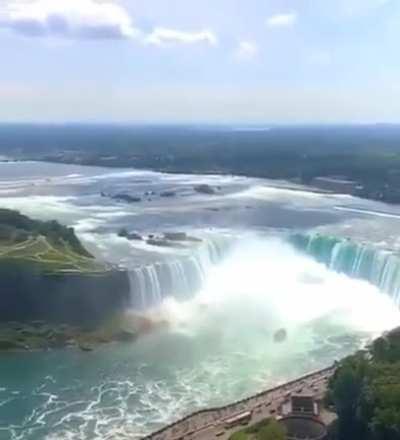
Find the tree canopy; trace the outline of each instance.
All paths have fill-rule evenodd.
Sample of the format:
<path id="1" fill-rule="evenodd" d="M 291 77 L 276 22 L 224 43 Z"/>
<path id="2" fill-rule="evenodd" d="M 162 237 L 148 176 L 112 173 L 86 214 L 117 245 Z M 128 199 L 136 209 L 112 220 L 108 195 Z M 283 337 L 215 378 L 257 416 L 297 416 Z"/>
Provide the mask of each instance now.
<path id="1" fill-rule="evenodd" d="M 68 245 L 75 253 L 88 257 L 92 257 L 82 245 L 77 237 L 73 228 L 64 226 L 55 220 L 45 221 L 34 220 L 24 215 L 17 211 L 0 208 L 0 240 L 8 240 L 17 242 L 25 240 L 30 236 L 44 235 L 53 245 L 58 246 Z"/>
<path id="2" fill-rule="evenodd" d="M 343 360 L 331 381 L 329 387 L 328 398 L 335 406 L 339 418 L 338 427 L 338 436 L 339 440 L 363 439 L 368 440 L 400 440 L 400 331 L 398 329 L 375 340 L 368 350 L 360 352 Z"/>

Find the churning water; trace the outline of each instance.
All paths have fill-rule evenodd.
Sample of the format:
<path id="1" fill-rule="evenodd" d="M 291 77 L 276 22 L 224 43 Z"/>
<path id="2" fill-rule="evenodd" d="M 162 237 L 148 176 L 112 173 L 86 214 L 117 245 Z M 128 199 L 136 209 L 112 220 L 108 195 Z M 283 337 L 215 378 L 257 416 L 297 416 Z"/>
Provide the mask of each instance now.
<path id="1" fill-rule="evenodd" d="M 298 253 L 288 244 L 278 239 L 247 239 L 235 247 L 223 262 L 210 268 L 201 291 L 190 299 L 182 301 L 172 297 L 167 298 L 147 312 L 152 319 L 168 322 L 168 326 L 142 339 L 134 345 L 116 345 L 104 347 L 90 354 L 67 351 L 8 355 L 0 364 L 0 378 L 7 378 L 6 386 L 0 390 L 0 434 L 7 439 L 93 439 L 138 437 L 196 409 L 223 404 L 326 365 L 358 348 L 376 334 L 399 323 L 399 313 L 390 298 L 370 283 L 330 271 L 326 266 Z M 288 334 L 287 341 L 275 344 L 273 335 L 280 328 L 285 328 Z"/>
<path id="2" fill-rule="evenodd" d="M 42 204 L 46 203 L 48 216 L 74 225 L 89 248 L 101 257 L 127 266 L 131 279 L 131 307 L 154 320 L 168 324 L 130 344 L 109 344 L 87 354 L 74 349 L 43 352 L 0 354 L 0 440 L 113 440 L 138 438 L 196 409 L 225 404 L 310 371 L 324 367 L 355 350 L 383 331 L 399 324 L 400 316 L 396 303 L 397 272 L 394 253 L 375 253 L 353 242 L 316 236 L 313 228 L 323 226 L 332 231 L 343 226 L 348 234 L 368 230 L 364 238 L 380 240 L 379 234 L 398 231 L 398 220 L 381 218 L 375 231 L 361 214 L 333 209 L 339 203 L 354 203 L 351 199 L 273 188 L 250 179 L 189 176 L 167 176 L 154 173 L 109 171 L 92 168 L 46 165 L 52 181 L 40 181 L 41 164 L 11 165 L 26 180 L 0 182 L 1 205 L 18 209 L 36 217 L 43 216 Z M 199 230 L 207 230 L 208 237 L 201 246 L 184 251 L 156 248 L 118 238 L 116 233 L 120 227 L 129 227 L 143 234 L 173 230 L 189 231 L 194 226 Z M 161 199 L 134 206 L 117 204 L 98 195 L 106 184 L 108 191 L 123 186 L 135 191 L 170 189 L 172 184 L 178 196 L 167 202 Z M 196 180 L 222 183 L 224 194 L 211 197 L 195 195 L 188 189 Z M 287 339 L 280 343 L 274 342 L 274 333 L 280 329 L 287 330 Z M 227 247 L 222 230 L 231 229 Z M 305 229 L 296 239 L 292 230 Z M 35 196 L 31 195 L 33 177 L 36 185 Z M 352 228 L 353 221 L 362 222 L 362 227 Z M 286 232 L 277 232 L 276 227 L 286 227 Z"/>

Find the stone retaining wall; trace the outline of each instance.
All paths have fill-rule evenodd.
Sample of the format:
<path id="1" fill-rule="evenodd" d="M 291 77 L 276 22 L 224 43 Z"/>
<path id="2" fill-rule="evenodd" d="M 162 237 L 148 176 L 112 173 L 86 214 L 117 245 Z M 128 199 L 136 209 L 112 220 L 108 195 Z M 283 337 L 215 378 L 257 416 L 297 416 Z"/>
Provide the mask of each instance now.
<path id="1" fill-rule="evenodd" d="M 188 415 L 177 421 L 170 424 L 147 436 L 143 437 L 143 440 L 163 440 L 166 438 L 179 438 L 181 434 L 187 435 L 194 431 L 189 429 L 190 425 L 196 425 L 197 430 L 203 429 L 211 425 L 218 420 L 222 420 L 238 413 L 247 410 L 246 404 L 253 400 L 265 397 L 276 392 L 288 391 L 287 389 L 294 386 L 300 382 L 328 374 L 333 374 L 336 367 L 332 366 L 327 368 L 310 373 L 281 385 L 261 392 L 227 405 L 220 407 L 200 410 Z"/>

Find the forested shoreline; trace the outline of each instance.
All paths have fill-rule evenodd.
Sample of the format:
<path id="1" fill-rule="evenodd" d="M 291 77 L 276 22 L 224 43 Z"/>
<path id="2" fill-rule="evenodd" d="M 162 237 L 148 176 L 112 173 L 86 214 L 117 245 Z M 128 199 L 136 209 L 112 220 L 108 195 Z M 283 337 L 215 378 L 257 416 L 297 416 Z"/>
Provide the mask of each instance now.
<path id="1" fill-rule="evenodd" d="M 0 153 L 20 159 L 46 160 L 52 162 L 111 167 L 131 167 L 172 173 L 231 174 L 253 177 L 290 180 L 304 184 L 313 184 L 316 177 L 338 177 L 355 181 L 353 195 L 393 203 L 400 203 L 400 127 L 395 125 L 321 126 L 283 126 L 238 128 L 227 126 L 146 126 L 102 125 L 0 125 Z"/>

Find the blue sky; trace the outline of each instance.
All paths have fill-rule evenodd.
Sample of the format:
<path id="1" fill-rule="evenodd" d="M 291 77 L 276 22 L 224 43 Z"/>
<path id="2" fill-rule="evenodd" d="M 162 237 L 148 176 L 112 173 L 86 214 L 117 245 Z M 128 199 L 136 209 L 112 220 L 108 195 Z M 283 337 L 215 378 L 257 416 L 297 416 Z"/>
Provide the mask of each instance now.
<path id="1" fill-rule="evenodd" d="M 400 0 L 102 0 L 1 0 L 0 5 L 0 121 L 38 121 L 195 122 L 315 123 L 356 122 L 400 122 Z"/>

